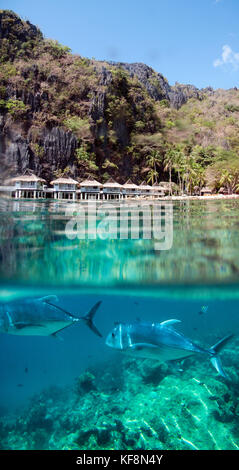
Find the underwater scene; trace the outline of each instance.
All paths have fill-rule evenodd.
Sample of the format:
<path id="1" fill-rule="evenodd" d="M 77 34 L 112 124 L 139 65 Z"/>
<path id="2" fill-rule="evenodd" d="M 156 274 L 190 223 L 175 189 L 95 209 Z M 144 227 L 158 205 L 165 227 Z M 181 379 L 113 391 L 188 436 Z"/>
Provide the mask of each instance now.
<path id="1" fill-rule="evenodd" d="M 239 222 L 238 217 L 239 203 L 238 199 L 212 200 L 150 201 L 79 203 L 42 200 L 21 201 L 1 198 L 0 206 L 0 449 L 25 450 L 136 449 L 201 450 L 239 450 L 239 379 L 238 375 L 239 333 Z"/>

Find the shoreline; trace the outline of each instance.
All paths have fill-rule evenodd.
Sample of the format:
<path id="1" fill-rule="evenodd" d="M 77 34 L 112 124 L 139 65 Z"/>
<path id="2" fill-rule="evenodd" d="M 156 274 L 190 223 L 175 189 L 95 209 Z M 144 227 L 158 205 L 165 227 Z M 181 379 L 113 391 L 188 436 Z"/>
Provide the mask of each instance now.
<path id="1" fill-rule="evenodd" d="M 129 198 L 122 200 L 125 201 L 134 201 L 136 200 L 153 202 L 158 201 L 165 201 L 163 200 L 170 201 L 177 201 L 198 200 L 202 200 L 200 201 L 207 200 L 216 200 L 235 199 L 239 199 L 239 194 L 224 195 L 214 194 L 216 195 L 196 196 L 163 196 L 158 198 L 144 197 L 140 197 L 140 196 L 133 198 L 127 197 Z"/>
<path id="2" fill-rule="evenodd" d="M 223 195 L 216 194 L 214 195 L 196 196 L 167 196 L 162 198 L 162 199 L 173 200 L 213 200 L 232 199 L 237 199 L 239 198 L 239 194 Z"/>
<path id="3" fill-rule="evenodd" d="M 73 200 L 67 199 L 42 198 L 14 198 L 10 197 L 5 193 L 0 191 L 0 198 L 15 201 L 21 202 L 25 201 L 27 202 L 31 201 L 35 202 L 44 201 L 62 203 L 72 203 L 76 204 L 81 203 L 89 203 L 91 202 L 104 203 L 121 202 L 119 203 L 130 201 L 130 202 L 135 201 L 146 201 L 150 202 L 163 201 L 179 201 L 198 200 L 202 201 L 207 200 L 218 200 L 239 199 L 239 194 L 223 195 L 216 194 L 212 195 L 198 196 L 164 196 L 156 198 L 153 198 L 149 196 L 143 196 L 129 197 L 122 199 L 118 199 L 118 198 L 106 200 L 102 199 Z"/>

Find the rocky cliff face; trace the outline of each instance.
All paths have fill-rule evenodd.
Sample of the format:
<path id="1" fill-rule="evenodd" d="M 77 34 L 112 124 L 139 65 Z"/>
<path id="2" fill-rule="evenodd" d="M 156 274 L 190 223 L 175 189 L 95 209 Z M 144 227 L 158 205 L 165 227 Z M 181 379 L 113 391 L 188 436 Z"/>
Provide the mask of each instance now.
<path id="1" fill-rule="evenodd" d="M 157 101 L 164 99 L 169 99 L 169 95 L 171 88 L 163 75 L 154 71 L 153 69 L 145 64 L 141 63 L 130 63 L 114 62 L 110 62 L 110 64 L 118 68 L 122 68 L 128 72 L 131 77 L 136 77 L 143 86 L 147 91 L 152 98 Z"/>
<path id="2" fill-rule="evenodd" d="M 228 92 L 228 96 L 231 101 L 229 108 L 225 110 L 225 97 L 210 88 L 201 90 L 191 85 L 176 84 L 171 86 L 163 75 L 154 71 L 151 67 L 141 63 L 102 62 L 71 54 L 68 48 L 55 41 L 45 39 L 37 27 L 22 19 L 13 12 L 0 10 L 0 175 L 22 173 L 27 167 L 48 180 L 55 176 L 68 173 L 75 177 L 93 176 L 104 181 L 111 177 L 121 182 L 130 177 L 137 182 L 153 177 L 155 167 L 148 157 L 156 152 L 158 156 L 157 171 L 160 171 L 163 180 L 168 178 L 167 170 L 165 175 L 164 157 L 169 147 L 182 142 L 188 153 L 194 144 L 222 146 L 227 149 L 238 145 L 233 126 L 237 122 L 230 113 L 238 111 L 236 91 Z M 228 131 L 222 136 L 220 119 L 225 130 L 225 116 L 228 120 Z M 214 111 L 208 120 L 208 100 L 210 100 L 210 108 Z M 220 100 L 220 111 L 216 120 L 217 105 Z M 214 130 L 218 120 L 218 133 Z"/>
<path id="3" fill-rule="evenodd" d="M 23 49 L 25 56 L 28 56 L 30 52 L 36 44 L 38 42 L 43 40 L 43 36 L 40 30 L 34 25 L 27 21 L 22 20 L 18 15 L 11 11 L 0 10 L 0 50 L 1 60 L 14 60 L 17 56 L 20 57 L 19 51 Z"/>
<path id="4" fill-rule="evenodd" d="M 150 67 L 145 64 L 141 63 L 133 63 L 131 64 L 119 62 L 111 62 L 109 63 L 115 67 L 122 68 L 128 71 L 131 77 L 136 77 L 139 81 L 144 87 L 152 98 L 156 101 L 160 101 L 164 99 L 167 99 L 172 107 L 178 109 L 184 104 L 192 97 L 200 99 L 201 93 L 199 89 L 192 85 L 185 85 L 177 84 L 174 86 L 170 86 L 166 78 L 161 74 L 156 72 Z"/>
<path id="5" fill-rule="evenodd" d="M 77 175 L 75 163 L 75 152 L 77 145 L 77 139 L 72 132 L 66 131 L 62 128 L 58 127 L 49 128 L 43 127 L 39 135 L 38 140 L 37 147 L 34 146 L 32 132 L 31 128 L 26 132 L 23 126 L 11 122 L 4 122 L 2 118 L 0 146 L 2 170 L 4 167 L 8 174 L 24 173 L 25 169 L 31 169 L 37 174 L 41 174 L 49 181 L 53 174 L 59 170 L 69 167 L 73 174 Z"/>

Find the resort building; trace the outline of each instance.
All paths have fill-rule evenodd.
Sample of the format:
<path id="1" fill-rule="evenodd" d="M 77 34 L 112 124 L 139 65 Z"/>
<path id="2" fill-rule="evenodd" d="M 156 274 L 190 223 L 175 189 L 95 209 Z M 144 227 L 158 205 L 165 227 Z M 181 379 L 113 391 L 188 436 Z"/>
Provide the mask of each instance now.
<path id="1" fill-rule="evenodd" d="M 169 191 L 168 187 L 169 183 L 156 183 L 152 186 L 142 182 L 139 187 L 129 179 L 126 183 L 122 185 L 112 179 L 112 178 L 103 184 L 93 178 L 89 178 L 80 182 L 70 177 L 60 177 L 54 180 L 49 183 L 54 187 L 48 188 L 45 180 L 32 173 L 31 170 L 26 170 L 25 174 L 11 178 L 4 183 L 6 184 L 0 187 L 0 192 L 14 198 L 31 198 L 35 199 L 42 198 L 51 198 L 57 200 L 71 200 L 75 201 L 88 200 L 118 200 L 130 198 L 148 198 L 157 199 L 164 196 Z M 211 190 L 204 188 L 201 193 L 211 194 Z"/>
<path id="2" fill-rule="evenodd" d="M 166 191 L 164 187 L 159 185 L 158 183 L 154 183 L 152 187 L 153 191 L 153 198 L 156 198 L 165 196 L 165 191 Z"/>
<path id="3" fill-rule="evenodd" d="M 46 183 L 45 179 L 39 177 L 32 173 L 30 174 L 26 174 L 14 177 L 7 180 L 7 184 L 10 185 L 9 190 L 11 192 L 11 196 L 17 198 L 46 198 L 46 185 L 43 184 Z"/>
<path id="4" fill-rule="evenodd" d="M 54 186 L 52 191 L 53 193 L 53 198 L 56 199 L 70 199 L 75 200 L 76 198 L 76 190 L 78 183 L 79 185 L 78 181 L 68 177 L 61 177 L 57 179 L 50 182 Z"/>
<path id="5" fill-rule="evenodd" d="M 140 195 L 143 196 L 148 197 L 146 196 L 151 197 L 153 194 L 153 190 L 152 186 L 148 185 L 144 182 L 142 182 L 139 186 Z"/>
<path id="6" fill-rule="evenodd" d="M 138 186 L 135 184 L 129 179 L 123 186 L 122 184 L 122 194 L 124 198 L 131 197 L 135 197 L 139 195 L 140 193 L 140 191 L 139 186 Z"/>
<path id="7" fill-rule="evenodd" d="M 105 183 L 103 185 L 102 195 L 103 199 L 109 200 L 110 199 L 119 199 L 123 198 L 123 195 L 121 193 L 121 191 L 122 185 L 121 185 L 113 180 L 112 178 Z"/>
<path id="8" fill-rule="evenodd" d="M 96 200 L 100 199 L 100 191 L 102 187 L 103 189 L 103 185 L 96 180 L 92 179 L 87 179 L 89 180 L 85 180 L 80 183 L 80 191 L 77 191 L 78 195 L 78 198 L 82 200 L 89 200 L 91 199 Z"/>

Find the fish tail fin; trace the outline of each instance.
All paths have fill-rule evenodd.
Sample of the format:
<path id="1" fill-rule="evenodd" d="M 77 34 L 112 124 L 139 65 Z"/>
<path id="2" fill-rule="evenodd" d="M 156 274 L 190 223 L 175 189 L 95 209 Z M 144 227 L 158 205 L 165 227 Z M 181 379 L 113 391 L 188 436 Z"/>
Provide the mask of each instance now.
<path id="1" fill-rule="evenodd" d="M 220 358 L 218 355 L 218 354 L 225 345 L 233 336 L 234 335 L 227 335 L 210 348 L 209 351 L 212 356 L 211 359 L 210 358 L 212 364 L 220 375 L 225 378 L 227 379 L 229 378 L 225 372 L 222 366 Z"/>
<path id="2" fill-rule="evenodd" d="M 102 337 L 102 335 L 97 328 L 94 323 L 93 320 L 95 314 L 102 302 L 103 301 L 98 301 L 85 316 L 79 317 L 79 319 L 84 321 L 87 326 L 97 335 L 100 337 Z"/>

